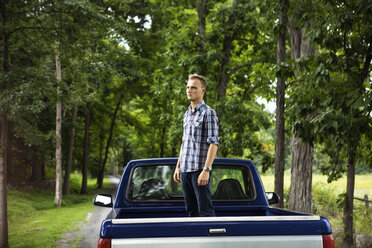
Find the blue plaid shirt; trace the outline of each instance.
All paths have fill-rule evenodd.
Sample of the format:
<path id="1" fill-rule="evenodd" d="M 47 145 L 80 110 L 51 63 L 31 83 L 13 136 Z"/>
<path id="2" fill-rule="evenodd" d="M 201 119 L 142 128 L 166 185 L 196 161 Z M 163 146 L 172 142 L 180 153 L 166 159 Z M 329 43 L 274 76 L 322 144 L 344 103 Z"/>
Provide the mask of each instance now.
<path id="1" fill-rule="evenodd" d="M 219 127 L 217 113 L 203 101 L 195 108 L 193 113 L 190 105 L 184 116 L 183 124 L 184 128 L 182 142 L 182 151 L 180 169 L 181 172 L 191 172 L 199 170 L 204 167 L 208 151 L 210 144 L 214 144 L 219 145 Z"/>

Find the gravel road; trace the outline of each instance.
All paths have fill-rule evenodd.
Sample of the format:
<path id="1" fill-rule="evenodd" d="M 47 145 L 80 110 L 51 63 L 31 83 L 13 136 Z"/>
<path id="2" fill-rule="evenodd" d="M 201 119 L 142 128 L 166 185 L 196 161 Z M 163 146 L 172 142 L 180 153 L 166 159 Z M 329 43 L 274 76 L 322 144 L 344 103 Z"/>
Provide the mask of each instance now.
<path id="1" fill-rule="evenodd" d="M 100 229 L 102 221 L 111 215 L 112 208 L 95 207 L 95 211 L 88 214 L 85 222 L 79 223 L 79 230 L 75 232 L 71 232 L 63 234 L 61 239 L 58 244 L 55 248 L 69 248 L 73 247 L 84 248 L 96 248 L 98 242 Z M 114 186 L 109 192 L 105 192 L 111 194 L 115 197 L 117 187 L 121 178 L 110 176 L 108 176 L 109 180 L 111 181 Z"/>

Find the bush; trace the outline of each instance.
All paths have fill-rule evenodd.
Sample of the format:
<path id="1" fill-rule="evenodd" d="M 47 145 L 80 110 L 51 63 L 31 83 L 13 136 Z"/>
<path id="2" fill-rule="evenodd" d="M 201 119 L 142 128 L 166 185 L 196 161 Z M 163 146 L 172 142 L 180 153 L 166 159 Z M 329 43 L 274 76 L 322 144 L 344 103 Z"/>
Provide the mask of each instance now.
<path id="1" fill-rule="evenodd" d="M 313 210 L 314 214 L 319 215 L 330 217 L 338 217 L 342 211 L 342 209 L 337 205 L 338 196 L 333 187 L 331 187 L 325 183 L 320 182 L 316 182 L 318 183 L 313 184 Z"/>

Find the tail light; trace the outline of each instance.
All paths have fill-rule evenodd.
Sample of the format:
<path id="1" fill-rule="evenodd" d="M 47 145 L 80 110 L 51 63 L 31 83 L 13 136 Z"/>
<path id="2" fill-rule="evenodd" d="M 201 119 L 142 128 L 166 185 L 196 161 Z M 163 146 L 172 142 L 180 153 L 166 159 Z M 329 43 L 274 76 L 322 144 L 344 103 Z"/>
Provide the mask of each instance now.
<path id="1" fill-rule="evenodd" d="M 335 242 L 333 237 L 331 236 L 333 235 L 322 235 L 323 243 L 323 248 L 334 248 L 335 246 Z"/>
<path id="2" fill-rule="evenodd" d="M 98 242 L 98 247 L 96 248 L 111 248 L 111 239 L 105 238 L 100 238 Z"/>

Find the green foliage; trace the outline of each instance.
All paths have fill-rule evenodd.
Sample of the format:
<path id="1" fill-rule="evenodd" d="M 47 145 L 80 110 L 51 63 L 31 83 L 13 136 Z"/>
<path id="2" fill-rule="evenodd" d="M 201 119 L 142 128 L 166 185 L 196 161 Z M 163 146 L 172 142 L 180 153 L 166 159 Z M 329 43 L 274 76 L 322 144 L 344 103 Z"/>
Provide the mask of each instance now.
<path id="1" fill-rule="evenodd" d="M 354 159 L 349 155 L 356 154 L 356 160 L 361 163 L 367 162 L 371 155 L 371 150 L 366 150 L 371 136 L 371 82 L 370 78 L 371 46 L 369 42 L 372 38 L 370 30 L 372 19 L 363 14 L 372 13 L 372 9 L 368 1 L 353 1 L 347 4 L 339 2 L 319 1 L 315 2 L 317 12 L 308 9 L 307 1 L 301 1 L 305 3 L 303 8 L 294 13 L 299 18 L 301 27 L 306 27 L 307 39 L 319 45 L 318 55 L 290 62 L 293 67 L 299 74 L 290 85 L 289 112 L 292 126 L 297 135 L 311 143 L 317 142 L 323 144 L 323 152 L 329 155 L 331 163 L 322 169 L 330 176 L 329 180 L 334 180 L 341 176 L 349 159 Z"/>
<path id="2" fill-rule="evenodd" d="M 358 163 L 371 167 L 371 81 L 362 79 L 371 33 L 369 29 L 371 7 L 366 0 L 353 1 L 349 4 L 323 1 L 294 1 L 289 13 L 299 19 L 298 26 L 307 28 L 307 39 L 318 45 L 318 55 L 276 65 L 276 1 L 241 1 L 234 7 L 232 1 L 208 1 L 206 16 L 206 37 L 198 33 L 198 14 L 195 1 L 164 1 L 156 0 L 126 1 L 81 1 L 29 1 L 28 4 L 9 2 L 7 6 L 10 14 L 6 28 L 11 34 L 9 38 L 9 72 L 1 72 L 2 84 L 7 83 L 6 89 L 1 91 L 0 105 L 8 109 L 12 125 L 10 177 L 15 179 L 19 167 L 24 173 L 23 182 L 31 178 L 32 166 L 38 163 L 47 167 L 54 167 L 55 77 L 55 48 L 57 39 L 60 45 L 63 72 L 62 97 L 64 112 L 63 134 L 64 154 L 67 154 L 73 108 L 79 107 L 72 169 L 80 170 L 83 151 L 84 122 L 86 114 L 91 113 L 89 157 L 89 170 L 94 176 L 101 163 L 116 105 L 120 102 L 121 106 L 114 128 L 113 140 L 109 152 L 109 161 L 121 165 L 134 158 L 178 156 L 182 133 L 182 117 L 189 104 L 185 95 L 185 82 L 189 73 L 203 73 L 209 82 L 205 102 L 217 110 L 221 127 L 219 156 L 251 159 L 264 171 L 273 166 L 274 152 L 273 116 L 269 114 L 256 102 L 259 97 L 270 100 L 275 98 L 275 79 L 278 75 L 288 77 L 286 107 L 287 122 L 297 134 L 313 144 L 321 144 L 318 153 L 327 158 L 318 167 L 333 180 L 339 178 L 345 170 L 347 151 L 350 144 L 357 144 Z M 229 76 L 225 97 L 221 100 L 217 90 L 223 74 Z M 231 39 L 231 50 L 227 55 L 226 44 Z"/>
<path id="3" fill-rule="evenodd" d="M 9 229 L 9 242 L 11 247 L 53 247 L 60 238 L 63 233 L 77 230 L 77 225 L 80 221 L 84 221 L 88 213 L 93 211 L 92 199 L 97 192 L 94 188 L 95 186 L 95 180 L 90 179 L 88 183 L 89 191 L 89 195 L 72 194 L 63 198 L 63 207 L 55 207 L 53 203 L 54 194 L 53 189 L 33 189 L 29 188 L 20 190 L 8 190 L 8 207 Z M 81 175 L 77 174 L 71 174 L 72 184 L 72 192 L 76 191 L 79 192 L 81 183 Z M 105 179 L 105 187 L 109 188 L 109 181 Z"/>

